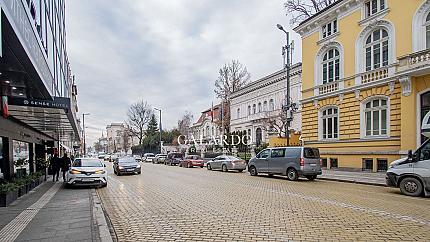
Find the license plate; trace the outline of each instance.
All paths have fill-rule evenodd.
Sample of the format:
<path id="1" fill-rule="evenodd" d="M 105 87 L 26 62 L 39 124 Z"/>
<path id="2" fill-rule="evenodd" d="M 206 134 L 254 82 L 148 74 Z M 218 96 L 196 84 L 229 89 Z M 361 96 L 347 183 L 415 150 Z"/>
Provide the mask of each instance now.
<path id="1" fill-rule="evenodd" d="M 81 181 L 86 182 L 94 182 L 94 179 L 84 179 Z"/>
<path id="2" fill-rule="evenodd" d="M 317 165 L 315 164 L 310 164 L 311 167 L 315 167 Z"/>
<path id="3" fill-rule="evenodd" d="M 134 171 L 134 169 L 127 169 L 127 171 Z"/>

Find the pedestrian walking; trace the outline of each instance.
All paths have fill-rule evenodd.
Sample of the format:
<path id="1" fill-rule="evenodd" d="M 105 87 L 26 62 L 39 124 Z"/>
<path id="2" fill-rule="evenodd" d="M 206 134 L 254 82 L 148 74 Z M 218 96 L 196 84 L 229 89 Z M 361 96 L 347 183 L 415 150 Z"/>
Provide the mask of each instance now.
<path id="1" fill-rule="evenodd" d="M 70 168 L 71 164 L 71 160 L 70 159 L 67 155 L 67 153 L 64 153 L 64 154 L 61 160 L 62 161 L 61 163 L 61 167 L 63 175 L 63 180 L 65 183 L 66 179 L 66 173 Z"/>
<path id="2" fill-rule="evenodd" d="M 59 174 L 61 166 L 61 161 L 59 157 L 58 158 L 58 153 L 55 153 L 51 160 L 50 164 L 52 172 L 53 172 L 53 182 L 58 181 L 59 178 Z"/>

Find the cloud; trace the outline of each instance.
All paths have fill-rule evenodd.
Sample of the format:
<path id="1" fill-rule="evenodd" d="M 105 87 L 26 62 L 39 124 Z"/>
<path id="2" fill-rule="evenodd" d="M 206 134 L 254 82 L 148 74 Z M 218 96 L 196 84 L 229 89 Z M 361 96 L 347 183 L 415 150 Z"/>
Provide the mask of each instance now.
<path id="1" fill-rule="evenodd" d="M 187 110 L 194 113 L 195 118 L 214 101 L 213 84 L 217 77 L 218 69 L 226 62 L 235 59 L 246 65 L 254 80 L 262 77 L 282 68 L 281 46 L 285 44 L 284 34 L 276 28 L 276 24 L 280 23 L 287 27 L 288 21 L 283 8 L 283 1 L 237 0 L 228 1 L 184 0 L 161 1 L 153 0 L 136 1 L 132 0 L 93 0 L 91 1 L 68 1 L 66 7 L 68 54 L 78 85 L 78 99 L 80 112 L 88 112 L 92 115 L 85 117 L 89 127 L 87 131 L 87 143 L 92 144 L 110 122 L 124 122 L 129 105 L 141 99 L 147 101 L 150 105 L 163 109 L 163 127 L 170 128 L 176 126 L 178 118 Z M 299 35 L 293 34 L 296 43 L 295 60 L 301 60 Z"/>

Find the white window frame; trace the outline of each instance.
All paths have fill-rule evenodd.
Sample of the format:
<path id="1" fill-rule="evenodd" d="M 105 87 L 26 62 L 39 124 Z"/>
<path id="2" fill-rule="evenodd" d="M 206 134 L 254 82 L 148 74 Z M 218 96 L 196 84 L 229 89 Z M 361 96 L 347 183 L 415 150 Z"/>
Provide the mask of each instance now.
<path id="1" fill-rule="evenodd" d="M 314 65 L 314 85 L 317 86 L 323 85 L 323 72 L 322 68 L 323 66 L 322 64 L 325 53 L 329 51 L 331 49 L 336 48 L 339 52 L 339 58 L 340 56 L 339 65 L 339 80 L 342 80 L 344 77 L 344 53 L 343 46 L 338 42 L 334 41 L 328 43 L 321 47 L 317 54 L 315 58 Z M 315 87 L 314 92 L 315 96 L 319 95 L 319 89 Z M 339 82 L 339 89 L 343 89 L 343 82 Z"/>
<path id="2" fill-rule="evenodd" d="M 321 31 L 321 39 L 324 39 L 329 37 L 339 32 L 338 25 L 338 20 L 336 19 L 334 19 L 329 22 L 323 25 L 322 24 Z M 328 32 L 328 29 L 330 29 L 330 32 Z"/>
<path id="3" fill-rule="evenodd" d="M 388 34 L 388 67 L 397 62 L 396 55 L 396 50 L 395 45 L 396 47 L 395 35 L 396 37 L 394 26 L 392 23 L 384 19 L 379 21 L 376 26 L 368 25 L 359 35 L 356 41 L 355 50 L 355 72 L 358 74 L 366 72 L 365 48 L 367 37 L 377 29 L 382 28 L 386 30 Z M 355 79 L 355 85 L 361 85 L 361 76 L 357 75 Z M 395 69 L 391 70 L 393 68 L 389 68 L 389 73 Z"/>
<path id="4" fill-rule="evenodd" d="M 270 99 L 269 102 L 269 111 L 274 111 L 275 110 L 275 106 L 274 99 Z"/>
<path id="5" fill-rule="evenodd" d="M 364 14 L 365 18 L 368 18 L 373 16 L 379 13 L 388 8 L 387 3 L 389 1 L 385 0 L 369 0 L 364 2 Z M 376 3 L 376 12 L 372 12 L 373 10 L 373 3 Z M 381 2 L 385 3 L 384 4 L 384 8 L 381 8 Z M 368 5 L 369 7 L 369 11 L 371 12 L 368 12 Z"/>
<path id="6" fill-rule="evenodd" d="M 331 105 L 323 108 L 319 110 L 318 115 L 318 132 L 319 140 L 326 141 L 335 140 L 339 140 L 340 134 L 340 116 L 339 107 L 337 106 L 331 106 Z M 332 125 L 332 128 L 331 126 L 333 137 L 329 138 L 328 137 L 324 137 L 324 127 L 323 123 L 325 118 L 326 120 L 330 119 L 332 120 L 332 124 L 334 124 L 335 118 L 337 118 L 337 121 L 335 125 Z M 327 115 L 327 113 L 324 117 L 323 113 L 328 111 L 329 109 L 334 110 L 336 110 L 336 113 L 332 112 L 331 114 Z M 326 131 L 328 136 L 328 132 L 329 128 L 328 125 L 328 121 L 326 121 Z M 337 129 L 337 133 L 335 133 L 334 126 L 336 125 Z M 337 134 L 336 138 L 335 135 L 336 134 Z"/>
<path id="7" fill-rule="evenodd" d="M 320 63 L 321 68 L 322 84 L 325 84 L 333 82 L 340 80 L 341 59 L 340 55 L 340 51 L 336 48 L 331 48 L 328 50 L 323 54 L 321 64 Z M 332 64 L 333 76 L 333 78 L 330 82 L 330 64 Z M 336 78 L 336 61 L 338 61 L 338 75 Z M 329 52 L 333 50 L 333 57 L 329 58 Z M 326 70 L 326 80 L 324 80 L 325 75 L 324 74 L 324 70 Z M 324 59 L 327 54 L 327 58 L 325 61 Z M 335 54 L 337 51 L 338 55 L 336 56 Z M 323 66 L 326 65 L 326 67 Z"/>
<path id="8" fill-rule="evenodd" d="M 386 138 L 390 137 L 390 111 L 391 107 L 390 104 L 390 98 L 387 96 L 379 95 L 375 95 L 377 96 L 372 96 L 367 98 L 361 102 L 360 107 L 360 130 L 361 138 L 365 139 L 369 139 Z M 375 108 L 371 107 L 370 110 L 367 110 L 366 105 L 367 103 L 372 102 L 375 100 L 379 100 L 380 99 L 386 100 L 386 134 L 381 134 L 381 117 L 381 108 Z M 371 130 L 373 134 L 367 135 L 366 111 L 372 111 L 372 115 L 371 120 L 372 126 L 373 128 L 373 111 L 379 111 L 379 134 L 375 135 L 373 133 L 373 129 Z"/>
<path id="9" fill-rule="evenodd" d="M 416 11 L 413 18 L 412 23 L 412 32 L 413 46 L 413 50 L 414 52 L 421 51 L 426 49 L 426 28 L 427 24 L 426 22 L 426 18 L 430 12 L 430 1 L 424 1 L 421 5 Z"/>
<path id="10" fill-rule="evenodd" d="M 375 29 L 369 33 L 365 39 L 364 48 L 364 67 L 366 72 L 374 70 L 388 66 L 390 62 L 390 46 L 389 37 L 390 37 L 387 29 L 383 28 L 377 28 Z M 375 67 L 375 50 L 377 46 L 379 49 L 379 66 Z M 387 52 L 387 61 L 385 65 L 384 64 L 384 57 L 383 53 L 384 47 L 384 43 L 386 43 Z M 370 50 L 370 68 L 368 71 L 367 66 L 367 53 L 369 48 Z M 379 32 L 380 36 L 378 40 L 373 40 L 375 32 Z M 384 30 L 387 34 L 387 36 L 383 37 Z M 370 43 L 366 43 L 369 38 L 371 39 Z"/>

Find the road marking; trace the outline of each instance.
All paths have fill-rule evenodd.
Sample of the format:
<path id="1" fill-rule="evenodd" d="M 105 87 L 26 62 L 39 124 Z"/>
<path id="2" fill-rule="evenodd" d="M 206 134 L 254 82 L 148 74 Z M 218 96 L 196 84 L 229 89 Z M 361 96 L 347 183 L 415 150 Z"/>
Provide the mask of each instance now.
<path id="1" fill-rule="evenodd" d="M 23 211 L 3 228 L 0 232 L 0 242 L 12 242 L 16 239 L 32 220 L 36 215 L 39 211 L 41 209 L 48 203 L 57 192 L 62 185 L 62 183 L 58 182 L 42 195 L 37 202 L 33 204 Z"/>

